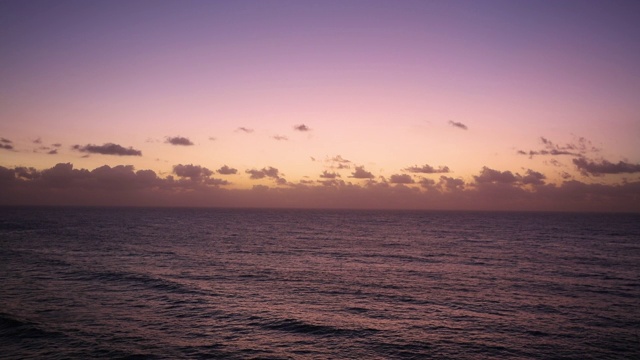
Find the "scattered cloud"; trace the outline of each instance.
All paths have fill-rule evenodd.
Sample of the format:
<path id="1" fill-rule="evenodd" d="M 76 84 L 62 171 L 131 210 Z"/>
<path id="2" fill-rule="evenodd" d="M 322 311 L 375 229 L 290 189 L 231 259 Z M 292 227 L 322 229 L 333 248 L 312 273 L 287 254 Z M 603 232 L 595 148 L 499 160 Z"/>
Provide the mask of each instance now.
<path id="1" fill-rule="evenodd" d="M 32 141 L 35 144 L 42 144 L 42 140 L 39 136 L 38 138 Z"/>
<path id="2" fill-rule="evenodd" d="M 545 184 L 546 176 L 539 172 L 529 169 L 522 175 L 508 171 L 501 171 L 492 169 L 484 166 L 481 170 L 479 175 L 473 177 L 476 183 L 480 185 L 485 184 L 508 184 L 516 186 L 527 185 L 532 185 L 536 186 Z"/>
<path id="3" fill-rule="evenodd" d="M 287 141 L 288 139 L 288 137 L 279 135 L 276 135 L 272 137 L 274 139 L 278 141 Z"/>
<path id="4" fill-rule="evenodd" d="M 199 180 L 203 178 L 209 178 L 214 172 L 202 166 L 189 164 L 187 165 L 178 164 L 173 167 L 173 173 L 180 177 L 186 178 L 190 178 L 192 180 Z"/>
<path id="5" fill-rule="evenodd" d="M 411 184 L 415 183 L 414 179 L 409 175 L 407 174 L 395 174 L 390 176 L 389 182 L 395 184 Z"/>
<path id="6" fill-rule="evenodd" d="M 334 179 L 340 177 L 340 174 L 333 172 L 329 172 L 325 170 L 319 177 L 321 178 L 328 179 Z"/>
<path id="7" fill-rule="evenodd" d="M 15 149 L 14 148 L 11 140 L 1 137 L 0 138 L 0 149 L 11 150 Z"/>
<path id="8" fill-rule="evenodd" d="M 477 183 L 504 183 L 511 184 L 517 182 L 518 178 L 513 174 L 509 171 L 502 172 L 497 170 L 491 169 L 487 167 L 483 167 L 481 171 L 480 175 L 473 177 Z"/>
<path id="9" fill-rule="evenodd" d="M 337 155 L 329 159 L 332 162 L 342 163 L 346 164 L 347 163 L 351 163 L 351 161 L 343 158 L 342 157 L 341 155 Z"/>
<path id="10" fill-rule="evenodd" d="M 350 169 L 351 165 L 351 161 L 343 158 L 340 154 L 330 158 L 325 159 L 325 163 L 328 163 L 330 168 L 341 169 Z"/>
<path id="11" fill-rule="evenodd" d="M 456 122 L 449 120 L 448 122 L 451 126 L 459 128 L 464 130 L 468 130 L 468 127 L 464 124 L 460 122 Z"/>
<path id="12" fill-rule="evenodd" d="M 563 165 L 559 161 L 555 159 L 552 159 L 547 162 L 553 166 L 558 167 L 562 167 Z"/>
<path id="13" fill-rule="evenodd" d="M 522 155 L 527 155 L 531 158 L 534 156 L 539 155 L 546 156 L 544 155 L 557 156 L 566 155 L 580 157 L 590 153 L 600 152 L 600 149 L 596 147 L 587 139 L 583 137 L 577 137 L 573 142 L 563 145 L 559 145 L 544 137 L 540 137 L 539 141 L 543 145 L 543 149 L 526 151 L 518 149 L 517 154 Z"/>
<path id="14" fill-rule="evenodd" d="M 306 125 L 302 124 L 298 125 L 296 125 L 294 126 L 294 130 L 302 132 L 307 132 L 312 130 Z"/>
<path id="15" fill-rule="evenodd" d="M 440 166 L 439 168 L 435 168 L 429 165 L 426 164 L 420 167 L 418 166 L 413 166 L 403 169 L 403 171 L 414 173 L 423 173 L 427 174 L 442 173 L 449 173 L 450 169 L 446 166 Z"/>
<path id="16" fill-rule="evenodd" d="M 165 142 L 173 145 L 186 146 L 191 146 L 195 144 L 189 139 L 185 137 L 178 136 L 174 137 L 168 137 L 167 135 Z"/>
<path id="17" fill-rule="evenodd" d="M 209 137 L 208 140 L 213 141 L 218 140 L 214 137 Z"/>
<path id="18" fill-rule="evenodd" d="M 53 149 L 49 151 L 48 150 L 47 154 L 52 155 L 58 154 L 58 150 L 57 149 Z"/>
<path id="19" fill-rule="evenodd" d="M 248 174 L 250 174 L 250 179 L 256 180 L 258 179 L 267 178 L 280 179 L 279 172 L 279 170 L 275 168 L 271 167 L 267 167 L 260 170 L 253 169 L 244 171 Z"/>
<path id="20" fill-rule="evenodd" d="M 243 127 L 238 127 L 236 131 L 247 133 L 253 133 L 254 131 L 254 129 Z"/>
<path id="21" fill-rule="evenodd" d="M 350 177 L 357 179 L 370 179 L 374 178 L 374 175 L 370 172 L 366 171 L 363 166 L 356 166 L 354 171 Z"/>
<path id="22" fill-rule="evenodd" d="M 140 150 L 133 149 L 133 147 L 125 148 L 120 145 L 112 143 L 107 143 L 103 145 L 95 145 L 89 144 L 84 146 L 78 145 L 72 146 L 72 149 L 81 152 L 99 154 L 107 155 L 128 156 L 141 156 L 142 154 Z"/>
<path id="23" fill-rule="evenodd" d="M 63 145 L 59 143 L 55 143 L 50 146 L 52 146 L 58 148 L 59 148 Z"/>
<path id="24" fill-rule="evenodd" d="M 598 163 L 582 158 L 577 158 L 572 160 L 574 164 L 583 175 L 590 175 L 599 176 L 608 174 L 636 173 L 640 172 L 640 164 L 632 164 L 627 162 L 621 161 L 614 163 L 604 160 Z"/>
<path id="25" fill-rule="evenodd" d="M 228 175 L 237 174 L 238 170 L 234 168 L 228 167 L 226 164 L 219 169 L 217 171 L 218 174 L 224 175 Z"/>
<path id="26" fill-rule="evenodd" d="M 183 179 L 189 179 L 192 183 L 197 184 L 216 187 L 231 184 L 228 180 L 213 178 L 211 176 L 214 172 L 207 168 L 199 165 L 187 164 L 188 165 L 178 164 L 173 167 L 173 174 L 174 174 Z"/>

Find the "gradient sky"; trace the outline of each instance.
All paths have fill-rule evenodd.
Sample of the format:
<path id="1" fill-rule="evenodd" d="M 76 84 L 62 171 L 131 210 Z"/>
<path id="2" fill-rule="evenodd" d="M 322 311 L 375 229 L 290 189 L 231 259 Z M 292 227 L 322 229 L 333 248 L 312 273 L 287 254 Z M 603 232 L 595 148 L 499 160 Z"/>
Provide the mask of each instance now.
<path id="1" fill-rule="evenodd" d="M 0 204 L 258 206 L 455 209 L 640 211 L 640 3 L 636 1 L 55 1 L 1 1 L 0 6 L 0 167 Z"/>

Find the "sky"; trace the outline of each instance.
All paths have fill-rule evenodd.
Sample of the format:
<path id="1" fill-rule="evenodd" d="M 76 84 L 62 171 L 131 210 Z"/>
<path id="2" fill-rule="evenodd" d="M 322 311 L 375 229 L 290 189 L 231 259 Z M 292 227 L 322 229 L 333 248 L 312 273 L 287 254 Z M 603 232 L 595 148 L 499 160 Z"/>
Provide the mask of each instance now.
<path id="1" fill-rule="evenodd" d="M 0 2 L 0 205 L 86 205 L 335 208 L 483 210 L 640 211 L 640 5 L 637 1 L 175 1 L 4 1 Z"/>

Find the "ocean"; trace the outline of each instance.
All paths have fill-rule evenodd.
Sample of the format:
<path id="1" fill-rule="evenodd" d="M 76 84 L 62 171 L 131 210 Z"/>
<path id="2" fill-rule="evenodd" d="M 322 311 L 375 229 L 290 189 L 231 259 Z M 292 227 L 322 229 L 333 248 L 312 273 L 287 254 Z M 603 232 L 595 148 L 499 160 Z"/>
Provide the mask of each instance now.
<path id="1" fill-rule="evenodd" d="M 451 212 L 146 208 L 25 208 L 0 208 L 0 359 L 204 359 L 640 359 L 640 214 Z"/>

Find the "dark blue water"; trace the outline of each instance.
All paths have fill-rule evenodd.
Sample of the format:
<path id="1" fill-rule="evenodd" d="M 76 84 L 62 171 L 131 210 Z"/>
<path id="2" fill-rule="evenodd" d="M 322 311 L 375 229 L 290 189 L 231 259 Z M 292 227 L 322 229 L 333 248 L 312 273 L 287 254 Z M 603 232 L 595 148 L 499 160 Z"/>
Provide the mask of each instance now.
<path id="1" fill-rule="evenodd" d="M 0 208 L 0 358 L 79 358 L 380 359 L 528 358 L 533 359 L 616 359 L 640 357 L 640 215 L 432 212 L 236 210 L 190 209 L 108 209 Z"/>

